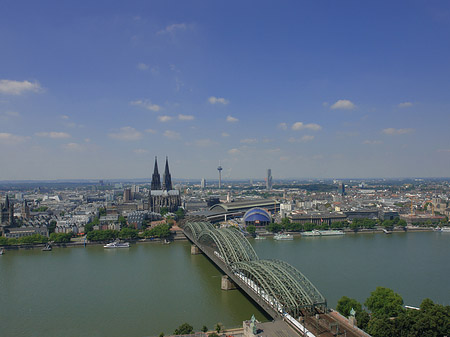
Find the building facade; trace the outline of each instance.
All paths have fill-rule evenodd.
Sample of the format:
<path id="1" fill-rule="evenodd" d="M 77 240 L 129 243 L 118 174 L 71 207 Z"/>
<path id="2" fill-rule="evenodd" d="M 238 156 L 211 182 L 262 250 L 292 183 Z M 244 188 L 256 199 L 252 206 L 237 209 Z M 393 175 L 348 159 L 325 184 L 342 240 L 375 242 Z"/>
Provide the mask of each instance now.
<path id="1" fill-rule="evenodd" d="M 168 159 L 166 156 L 166 160 L 162 186 L 158 169 L 157 158 L 155 157 L 154 171 L 152 176 L 151 189 L 149 193 L 149 210 L 152 212 L 160 213 L 162 208 L 167 208 L 169 212 L 175 212 L 181 204 L 181 198 L 179 190 L 173 189 L 172 184 L 170 171 L 169 170 Z"/>

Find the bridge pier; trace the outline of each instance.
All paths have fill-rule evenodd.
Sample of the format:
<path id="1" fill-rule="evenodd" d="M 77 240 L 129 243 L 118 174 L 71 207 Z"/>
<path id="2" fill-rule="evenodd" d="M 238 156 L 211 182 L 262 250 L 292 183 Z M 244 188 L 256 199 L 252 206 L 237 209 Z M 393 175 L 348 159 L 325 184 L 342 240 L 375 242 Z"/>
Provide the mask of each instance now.
<path id="1" fill-rule="evenodd" d="M 191 255 L 195 255 L 202 254 L 202 251 L 195 245 L 191 245 Z"/>
<path id="2" fill-rule="evenodd" d="M 237 288 L 236 284 L 231 280 L 229 278 L 227 275 L 223 275 L 221 279 L 221 289 L 224 290 L 233 290 Z"/>

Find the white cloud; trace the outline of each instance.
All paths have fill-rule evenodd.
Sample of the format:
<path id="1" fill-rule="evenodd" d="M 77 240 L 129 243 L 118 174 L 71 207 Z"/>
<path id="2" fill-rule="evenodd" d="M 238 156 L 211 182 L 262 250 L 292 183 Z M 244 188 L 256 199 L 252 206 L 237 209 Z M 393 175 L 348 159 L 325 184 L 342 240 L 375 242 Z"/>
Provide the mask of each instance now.
<path id="1" fill-rule="evenodd" d="M 158 116 L 158 120 L 161 122 L 167 122 L 173 119 L 171 116 L 163 115 L 162 116 Z"/>
<path id="2" fill-rule="evenodd" d="M 156 112 L 160 110 L 161 108 L 159 105 L 151 103 L 151 101 L 147 100 L 134 100 L 136 101 L 131 101 L 130 104 L 133 105 L 140 106 L 148 110 L 154 111 Z"/>
<path id="3" fill-rule="evenodd" d="M 5 144 L 12 145 L 21 143 L 27 140 L 28 138 L 29 137 L 25 137 L 17 135 L 16 135 L 9 133 L 0 133 L 0 143 Z"/>
<path id="4" fill-rule="evenodd" d="M 5 111 L 7 112 L 0 113 L 0 120 L 8 120 L 12 118 L 18 118 L 20 117 L 20 113 L 15 111 Z"/>
<path id="5" fill-rule="evenodd" d="M 114 133 L 110 133 L 109 136 L 110 137 L 114 139 L 126 141 L 134 141 L 138 140 L 142 138 L 142 134 L 134 128 L 129 126 L 124 127 L 120 128 L 119 132 Z"/>
<path id="6" fill-rule="evenodd" d="M 232 123 L 240 121 L 236 118 L 229 115 L 228 117 L 227 115 L 226 121 Z"/>
<path id="7" fill-rule="evenodd" d="M 26 92 L 42 92 L 43 90 L 39 83 L 34 81 L 34 83 L 24 80 L 26 81 L 4 80 L 0 80 L 0 94 L 15 95 L 20 95 Z"/>
<path id="8" fill-rule="evenodd" d="M 167 138 L 173 140 L 177 140 L 181 138 L 179 133 L 175 132 L 176 131 L 166 130 L 163 135 Z"/>
<path id="9" fill-rule="evenodd" d="M 233 148 L 233 149 L 228 150 L 228 154 L 232 155 L 236 155 L 240 154 L 241 151 L 238 149 L 237 148 Z"/>
<path id="10" fill-rule="evenodd" d="M 382 144 L 382 141 L 378 140 L 366 140 L 362 143 L 364 144 L 371 145 L 375 145 Z"/>
<path id="11" fill-rule="evenodd" d="M 283 130 L 287 130 L 288 126 L 286 125 L 288 124 L 283 122 L 278 124 L 278 128 Z"/>
<path id="12" fill-rule="evenodd" d="M 208 101 L 210 102 L 208 103 L 214 104 L 219 103 L 225 105 L 227 105 L 229 102 L 230 101 L 224 98 L 216 97 L 212 96 L 210 97 L 209 97 Z"/>
<path id="13" fill-rule="evenodd" d="M 148 152 L 148 150 L 144 149 L 135 149 L 132 151 L 136 154 L 140 155 L 147 154 Z"/>
<path id="14" fill-rule="evenodd" d="M 413 106 L 413 103 L 411 102 L 403 102 L 397 105 L 400 108 L 405 108 Z"/>
<path id="15" fill-rule="evenodd" d="M 382 133 L 389 135 L 399 135 L 411 133 L 415 131 L 414 129 L 410 128 L 403 128 L 399 129 L 393 128 L 387 128 L 382 130 Z"/>
<path id="16" fill-rule="evenodd" d="M 180 23 L 178 24 L 174 24 L 166 26 L 165 28 L 157 32 L 158 35 L 170 33 L 174 33 L 177 31 L 182 30 L 182 31 L 186 30 L 188 26 L 184 23 Z"/>
<path id="17" fill-rule="evenodd" d="M 137 66 L 138 69 L 144 71 L 145 71 L 149 69 L 149 66 L 147 64 L 143 63 L 139 63 Z"/>
<path id="18" fill-rule="evenodd" d="M 301 142 L 303 143 L 311 141 L 315 139 L 315 136 L 309 135 L 305 135 L 297 139 L 298 138 L 290 137 L 288 141 L 292 143 L 297 142 Z"/>
<path id="19" fill-rule="evenodd" d="M 145 132 L 152 134 L 156 134 L 158 132 L 156 130 L 152 129 L 148 128 L 150 129 L 146 129 Z"/>
<path id="20" fill-rule="evenodd" d="M 246 144 L 253 144 L 258 142 L 259 141 L 255 138 L 248 138 L 247 139 L 243 139 L 239 142 L 241 143 Z"/>
<path id="21" fill-rule="evenodd" d="M 61 118 L 67 120 L 69 119 L 69 116 L 67 115 L 61 115 Z"/>
<path id="22" fill-rule="evenodd" d="M 50 132 L 40 132 L 35 134 L 36 136 L 41 137 L 53 138 L 54 139 L 69 138 L 71 137 L 70 134 L 63 132 L 57 132 L 54 131 Z"/>
<path id="23" fill-rule="evenodd" d="M 188 121 L 194 120 L 194 116 L 190 115 L 187 115 L 179 114 L 178 117 L 179 120 Z"/>
<path id="24" fill-rule="evenodd" d="M 62 147 L 63 149 L 68 151 L 79 152 L 84 151 L 84 149 L 85 149 L 83 145 L 76 143 L 69 143 L 67 144 L 63 144 Z"/>
<path id="25" fill-rule="evenodd" d="M 216 144 L 218 144 L 210 139 L 200 139 L 195 141 L 195 145 L 199 147 L 207 147 L 212 146 Z"/>
<path id="26" fill-rule="evenodd" d="M 340 100 L 336 101 L 333 105 L 331 105 L 330 109 L 351 110 L 352 110 L 356 108 L 355 104 L 350 101 L 351 100 L 347 100 L 343 99 L 345 100 Z"/>
<path id="27" fill-rule="evenodd" d="M 224 132 L 222 132 L 221 136 L 224 137 L 229 137 L 230 135 L 228 133 Z"/>
<path id="28" fill-rule="evenodd" d="M 323 128 L 319 125 L 314 123 L 311 123 L 305 124 L 301 122 L 297 122 L 292 125 L 292 130 L 302 130 L 306 129 L 314 131 L 318 131 L 322 129 Z"/>

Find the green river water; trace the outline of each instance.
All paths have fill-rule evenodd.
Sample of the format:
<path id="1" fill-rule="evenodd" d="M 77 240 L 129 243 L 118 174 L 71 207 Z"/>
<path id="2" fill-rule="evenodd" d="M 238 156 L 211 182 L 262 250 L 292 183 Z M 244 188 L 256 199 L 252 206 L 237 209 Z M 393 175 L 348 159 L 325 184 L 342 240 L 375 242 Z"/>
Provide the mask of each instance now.
<path id="1" fill-rule="evenodd" d="M 253 314 L 260 320 L 264 320 L 264 314 L 239 291 L 220 291 L 220 272 L 202 255 L 190 256 L 190 243 L 184 241 L 168 245 L 145 243 L 133 245 L 128 249 L 104 249 L 101 245 L 84 248 L 56 248 L 51 252 L 43 252 L 37 249 L 10 251 L 0 257 L 0 337 L 31 336 L 156 336 L 161 332 L 170 333 L 182 323 L 188 322 L 198 330 L 204 325 L 212 329 L 218 321 L 229 327 L 236 327 Z M 450 233 L 425 232 L 421 233 L 363 234 L 321 238 L 297 238 L 292 241 L 250 240 L 260 258 L 282 259 L 293 265 L 312 281 L 327 299 L 330 307 L 335 307 L 338 299 L 344 295 L 364 301 L 377 286 L 391 287 L 402 296 L 406 304 L 416 306 L 427 297 L 438 303 L 450 305 Z"/>

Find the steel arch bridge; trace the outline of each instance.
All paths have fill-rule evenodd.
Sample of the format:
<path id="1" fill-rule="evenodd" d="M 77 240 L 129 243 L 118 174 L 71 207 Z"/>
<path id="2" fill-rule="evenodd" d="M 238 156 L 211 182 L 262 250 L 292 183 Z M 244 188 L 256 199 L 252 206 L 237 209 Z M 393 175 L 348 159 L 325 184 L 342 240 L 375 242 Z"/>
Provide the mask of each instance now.
<path id="1" fill-rule="evenodd" d="M 303 310 L 312 313 L 317 308 L 326 309 L 327 305 L 326 300 L 313 284 L 297 269 L 284 261 L 276 260 L 260 260 L 248 240 L 235 227 L 217 228 L 209 222 L 185 222 L 183 229 L 195 244 L 208 246 L 214 250 L 214 254 L 218 256 L 235 277 L 245 284 L 276 311 L 281 314 L 287 313 L 294 317 L 300 316 Z"/>
<path id="2" fill-rule="evenodd" d="M 228 266 L 236 262 L 257 260 L 258 258 L 256 253 L 248 241 L 236 228 L 232 227 L 217 229 L 212 224 L 205 222 L 198 222 L 196 223 L 187 223 L 184 228 L 185 230 L 189 230 L 196 241 L 217 248 L 219 256 Z"/>

